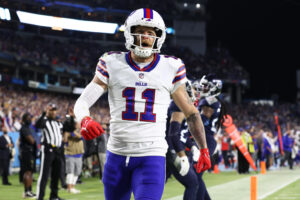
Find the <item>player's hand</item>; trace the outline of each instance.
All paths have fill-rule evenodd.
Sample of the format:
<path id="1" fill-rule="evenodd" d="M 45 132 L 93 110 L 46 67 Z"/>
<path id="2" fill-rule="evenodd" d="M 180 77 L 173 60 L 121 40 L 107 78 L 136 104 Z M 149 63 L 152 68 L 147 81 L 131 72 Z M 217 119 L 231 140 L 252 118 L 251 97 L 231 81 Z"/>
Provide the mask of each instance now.
<path id="1" fill-rule="evenodd" d="M 210 168 L 211 168 L 211 162 L 210 158 L 209 151 L 206 147 L 205 149 L 200 149 L 200 154 L 197 164 L 195 166 L 197 174 L 198 173 L 200 173 Z"/>
<path id="2" fill-rule="evenodd" d="M 93 120 L 89 117 L 86 117 L 82 119 L 81 124 L 81 134 L 85 140 L 91 140 L 101 135 L 104 131 L 101 126 L 100 124 Z"/>
<path id="3" fill-rule="evenodd" d="M 200 152 L 198 148 L 194 145 L 193 147 L 192 145 L 191 151 L 193 155 L 193 160 L 194 162 L 198 162 L 198 160 L 200 156 Z"/>
<path id="4" fill-rule="evenodd" d="M 188 160 L 187 156 L 181 156 L 183 157 L 176 156 L 175 162 L 174 163 L 178 170 L 179 170 L 179 174 L 182 176 L 184 176 L 188 173 L 190 166 L 189 160 Z"/>

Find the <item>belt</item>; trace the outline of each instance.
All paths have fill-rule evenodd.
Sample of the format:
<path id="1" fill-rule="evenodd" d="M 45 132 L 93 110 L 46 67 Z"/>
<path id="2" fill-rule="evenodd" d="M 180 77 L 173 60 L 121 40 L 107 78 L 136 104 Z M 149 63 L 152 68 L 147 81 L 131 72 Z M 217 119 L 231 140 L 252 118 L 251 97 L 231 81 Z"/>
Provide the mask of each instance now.
<path id="1" fill-rule="evenodd" d="M 42 144 L 46 147 L 53 148 L 60 148 L 60 147 L 53 144 Z"/>

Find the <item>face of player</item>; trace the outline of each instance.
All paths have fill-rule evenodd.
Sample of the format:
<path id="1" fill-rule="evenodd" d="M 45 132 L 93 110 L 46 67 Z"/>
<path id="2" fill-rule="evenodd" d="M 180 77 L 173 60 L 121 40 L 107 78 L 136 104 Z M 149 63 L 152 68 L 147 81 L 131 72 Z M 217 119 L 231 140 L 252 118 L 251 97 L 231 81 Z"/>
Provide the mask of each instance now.
<path id="1" fill-rule="evenodd" d="M 147 48 L 152 48 L 155 41 L 156 33 L 154 29 L 155 28 L 142 26 L 137 26 L 134 31 L 133 33 L 136 34 L 140 34 L 134 36 L 135 38 L 135 44 L 142 47 Z M 140 35 L 142 36 L 139 36 Z"/>

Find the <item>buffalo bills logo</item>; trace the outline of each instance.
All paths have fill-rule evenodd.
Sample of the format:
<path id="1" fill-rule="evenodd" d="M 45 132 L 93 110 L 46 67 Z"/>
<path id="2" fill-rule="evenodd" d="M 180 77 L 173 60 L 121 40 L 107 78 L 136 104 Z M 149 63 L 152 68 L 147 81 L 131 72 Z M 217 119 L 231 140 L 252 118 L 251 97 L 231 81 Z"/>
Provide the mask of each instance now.
<path id="1" fill-rule="evenodd" d="M 142 79 L 144 78 L 144 73 L 139 73 L 139 78 Z"/>

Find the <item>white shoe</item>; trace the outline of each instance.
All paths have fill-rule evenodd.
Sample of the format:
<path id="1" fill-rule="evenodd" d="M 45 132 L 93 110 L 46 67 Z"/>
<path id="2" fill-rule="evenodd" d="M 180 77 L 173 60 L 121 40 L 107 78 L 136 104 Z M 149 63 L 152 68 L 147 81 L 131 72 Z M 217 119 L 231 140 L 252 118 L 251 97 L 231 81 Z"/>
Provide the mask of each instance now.
<path id="1" fill-rule="evenodd" d="M 80 193 L 80 190 L 74 189 L 76 188 L 72 188 L 68 191 L 73 194 L 77 194 Z"/>
<path id="2" fill-rule="evenodd" d="M 35 198 L 36 196 L 37 195 L 31 192 L 33 191 L 28 191 L 24 193 L 23 194 L 23 198 Z"/>

